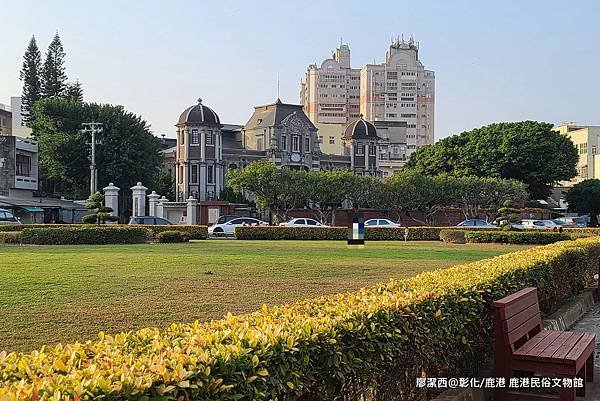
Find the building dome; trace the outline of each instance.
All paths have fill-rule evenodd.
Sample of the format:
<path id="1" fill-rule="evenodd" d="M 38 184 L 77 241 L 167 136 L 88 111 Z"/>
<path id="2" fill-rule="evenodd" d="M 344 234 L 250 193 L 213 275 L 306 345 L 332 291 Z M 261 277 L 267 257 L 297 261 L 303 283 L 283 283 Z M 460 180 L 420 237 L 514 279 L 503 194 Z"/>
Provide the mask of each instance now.
<path id="1" fill-rule="evenodd" d="M 198 98 L 198 104 L 188 107 L 180 116 L 177 125 L 184 124 L 193 124 L 216 125 L 221 125 L 220 120 L 217 114 L 210 108 L 202 104 L 202 100 Z"/>
<path id="2" fill-rule="evenodd" d="M 348 139 L 380 139 L 377 135 L 376 127 L 371 123 L 365 120 L 361 117 L 353 122 L 349 123 L 346 128 L 344 133 L 343 138 Z"/>

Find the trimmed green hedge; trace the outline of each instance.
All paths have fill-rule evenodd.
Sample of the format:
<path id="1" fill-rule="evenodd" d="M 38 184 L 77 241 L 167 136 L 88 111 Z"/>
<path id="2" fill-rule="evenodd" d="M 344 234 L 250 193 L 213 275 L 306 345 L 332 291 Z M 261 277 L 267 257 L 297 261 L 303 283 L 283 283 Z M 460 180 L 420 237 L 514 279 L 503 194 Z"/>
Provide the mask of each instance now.
<path id="1" fill-rule="evenodd" d="M 404 240 L 405 228 L 403 227 L 394 228 L 388 227 L 382 227 L 378 228 L 365 228 L 365 240 L 371 240 L 402 241 Z M 439 241 L 439 234 L 443 227 L 434 227 L 418 226 L 416 227 L 409 227 L 408 240 L 413 241 L 413 240 L 426 241 Z"/>
<path id="2" fill-rule="evenodd" d="M 21 244 L 50 245 L 100 244 L 124 244 L 143 243 L 149 241 L 152 235 L 151 231 L 145 228 L 122 226 L 96 226 L 92 227 L 89 226 L 85 227 L 36 228 L 26 228 L 21 231 L 20 236 Z"/>
<path id="3" fill-rule="evenodd" d="M 541 231 L 514 232 L 508 231 L 468 231 L 464 235 L 467 242 L 476 243 L 495 243 L 518 244 L 548 244 L 560 241 L 568 240 L 572 239 L 572 235 L 568 233 L 549 232 Z"/>
<path id="4" fill-rule="evenodd" d="M 19 238 L 20 236 L 20 232 L 0 232 L 0 244 L 18 244 L 20 243 Z"/>
<path id="5" fill-rule="evenodd" d="M 180 243 L 190 241 L 186 233 L 179 231 L 163 231 L 158 233 L 155 238 L 157 242 L 162 243 Z"/>
<path id="6" fill-rule="evenodd" d="M 235 237 L 240 240 L 348 240 L 349 229 L 345 227 L 316 227 L 312 228 L 296 227 L 274 226 L 244 226 L 235 228 Z"/>
<path id="7" fill-rule="evenodd" d="M 423 273 L 410 279 L 395 281 L 354 292 L 348 292 L 271 308 L 264 306 L 257 312 L 204 323 L 174 324 L 165 329 L 149 328 L 113 335 L 99 334 L 98 340 L 39 350 L 28 354 L 0 354 L 0 399 L 52 399 L 169 400 L 319 400 L 358 399 L 361 394 L 377 394 L 377 399 L 422 400 L 426 390 L 415 387 L 415 379 L 424 373 L 431 377 L 458 377 L 471 375 L 492 348 L 493 301 L 529 286 L 538 287 L 542 312 L 548 313 L 582 290 L 590 263 L 600 255 L 600 238 L 595 237 L 546 245 L 458 266 Z"/>
<path id="8" fill-rule="evenodd" d="M 441 230 L 439 234 L 439 239 L 446 243 L 465 244 L 466 242 L 465 236 L 466 230 Z"/>
<path id="9" fill-rule="evenodd" d="M 191 226 L 185 225 L 128 225 L 106 224 L 101 227 L 134 227 L 143 228 L 151 230 L 154 236 L 163 231 L 180 231 L 186 233 L 190 239 L 208 239 L 208 233 L 206 226 L 193 225 Z M 19 225 L 0 225 L 0 232 L 13 231 L 20 231 L 26 228 L 85 228 L 98 227 L 87 224 L 21 224 Z"/>

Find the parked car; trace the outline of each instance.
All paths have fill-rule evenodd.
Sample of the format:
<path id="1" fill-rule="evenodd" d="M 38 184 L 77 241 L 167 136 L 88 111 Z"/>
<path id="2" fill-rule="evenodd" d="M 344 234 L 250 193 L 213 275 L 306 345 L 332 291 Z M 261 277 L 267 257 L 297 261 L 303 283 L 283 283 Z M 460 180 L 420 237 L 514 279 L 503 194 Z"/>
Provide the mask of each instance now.
<path id="1" fill-rule="evenodd" d="M 174 225 L 168 220 L 163 218 L 151 216 L 138 216 L 136 217 L 132 217 L 129 222 L 130 225 L 135 225 L 139 224 L 146 225 Z"/>
<path id="2" fill-rule="evenodd" d="M 494 224 L 481 219 L 470 219 L 462 221 L 456 225 L 458 226 L 456 227 L 473 228 L 496 228 L 498 227 Z"/>
<path id="3" fill-rule="evenodd" d="M 401 227 L 401 225 L 392 221 L 388 219 L 369 219 L 365 221 L 365 227 L 381 227 L 388 228 Z"/>
<path id="4" fill-rule="evenodd" d="M 309 218 L 292 218 L 291 220 L 279 224 L 280 226 L 295 227 L 329 227 L 326 225 L 322 224 L 319 222 L 313 219 Z"/>
<path id="5" fill-rule="evenodd" d="M 243 216 L 231 215 L 221 215 L 214 224 L 222 224 L 227 222 L 236 218 L 242 217 Z"/>
<path id="6" fill-rule="evenodd" d="M 553 220 L 555 223 L 565 228 L 583 228 L 587 227 L 587 218 L 584 216 L 579 216 L 575 217 L 562 217 L 554 219 Z"/>
<path id="7" fill-rule="evenodd" d="M 213 225 L 208 228 L 209 235 L 222 236 L 226 236 L 235 235 L 235 227 L 250 226 L 268 226 L 268 223 L 254 218 L 246 217 L 239 217 L 220 224 L 218 223 Z"/>
<path id="8" fill-rule="evenodd" d="M 528 229 L 557 229 L 562 226 L 551 220 L 541 220 L 527 219 L 520 222 L 519 228 Z"/>
<path id="9" fill-rule="evenodd" d="M 4 225 L 15 224 L 21 224 L 21 223 L 18 218 L 15 217 L 12 213 L 5 209 L 0 209 L 0 224 L 6 224 Z"/>

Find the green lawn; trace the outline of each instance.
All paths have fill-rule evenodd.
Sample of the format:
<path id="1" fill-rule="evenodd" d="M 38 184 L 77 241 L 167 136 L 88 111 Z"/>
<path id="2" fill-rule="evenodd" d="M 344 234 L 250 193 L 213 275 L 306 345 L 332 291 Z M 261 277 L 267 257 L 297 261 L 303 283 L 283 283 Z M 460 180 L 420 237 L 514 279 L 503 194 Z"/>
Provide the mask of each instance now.
<path id="1" fill-rule="evenodd" d="M 113 332 L 151 326 L 165 326 L 172 322 L 216 319 L 229 312 L 236 314 L 255 310 L 265 303 L 270 305 L 287 303 L 296 299 L 360 288 L 375 283 L 414 275 L 422 271 L 485 258 L 523 248 L 518 246 L 481 244 L 451 245 L 435 242 L 371 242 L 361 249 L 349 249 L 342 241 L 253 241 L 213 240 L 181 244 L 157 244 L 102 246 L 20 246 L 0 245 L 0 350 L 23 351 L 50 344 L 95 338 L 98 331 Z"/>

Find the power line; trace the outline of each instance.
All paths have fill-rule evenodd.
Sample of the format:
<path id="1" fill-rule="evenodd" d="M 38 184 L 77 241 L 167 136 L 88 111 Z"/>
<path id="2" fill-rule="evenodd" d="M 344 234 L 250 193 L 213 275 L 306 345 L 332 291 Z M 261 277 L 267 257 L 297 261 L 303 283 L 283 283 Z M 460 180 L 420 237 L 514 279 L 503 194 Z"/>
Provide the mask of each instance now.
<path id="1" fill-rule="evenodd" d="M 90 197 L 97 191 L 97 171 L 95 157 L 95 146 L 101 142 L 96 142 L 96 134 L 103 132 L 103 124 L 95 122 L 90 122 L 88 123 L 81 123 L 84 128 L 80 131 L 85 134 L 91 134 L 91 142 L 89 143 L 91 146 L 91 153 L 90 176 Z"/>

